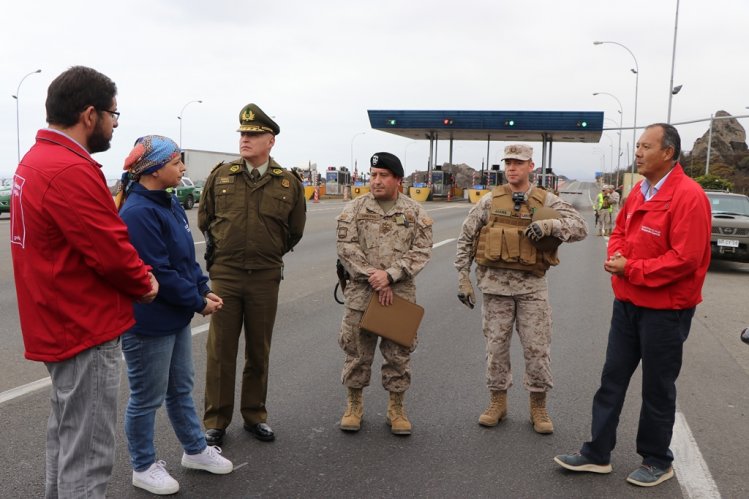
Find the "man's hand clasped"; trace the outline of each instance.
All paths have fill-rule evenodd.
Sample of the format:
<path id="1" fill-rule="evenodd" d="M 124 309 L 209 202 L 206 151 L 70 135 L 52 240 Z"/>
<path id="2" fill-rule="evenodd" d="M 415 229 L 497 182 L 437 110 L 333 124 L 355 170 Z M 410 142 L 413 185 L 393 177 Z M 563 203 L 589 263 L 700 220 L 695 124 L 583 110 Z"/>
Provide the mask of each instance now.
<path id="1" fill-rule="evenodd" d="M 367 271 L 369 275 L 368 282 L 373 289 L 378 292 L 378 300 L 381 305 L 386 306 L 392 305 L 393 301 L 393 293 L 388 276 L 386 271 L 378 269 L 371 269 Z"/>
<path id="2" fill-rule="evenodd" d="M 613 275 L 623 276 L 627 260 L 620 252 L 616 252 L 612 254 L 604 264 L 604 269 Z"/>

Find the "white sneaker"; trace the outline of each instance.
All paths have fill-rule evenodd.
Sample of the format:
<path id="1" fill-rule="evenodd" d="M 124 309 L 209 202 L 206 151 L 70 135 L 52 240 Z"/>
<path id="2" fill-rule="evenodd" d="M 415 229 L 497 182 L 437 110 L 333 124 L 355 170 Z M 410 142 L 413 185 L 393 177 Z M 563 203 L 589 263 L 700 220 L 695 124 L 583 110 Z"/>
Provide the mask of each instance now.
<path id="1" fill-rule="evenodd" d="M 214 446 L 207 446 L 201 453 L 193 455 L 183 454 L 181 463 L 184 467 L 193 469 L 204 470 L 216 474 L 229 474 L 233 469 L 233 463 L 227 459 L 221 456 L 222 451 L 220 447 Z"/>
<path id="2" fill-rule="evenodd" d="M 154 462 L 147 470 L 141 472 L 133 471 L 132 484 L 136 487 L 141 488 L 157 495 L 165 495 L 174 494 L 179 491 L 179 483 L 169 474 L 165 468 L 166 463 L 162 460 Z"/>

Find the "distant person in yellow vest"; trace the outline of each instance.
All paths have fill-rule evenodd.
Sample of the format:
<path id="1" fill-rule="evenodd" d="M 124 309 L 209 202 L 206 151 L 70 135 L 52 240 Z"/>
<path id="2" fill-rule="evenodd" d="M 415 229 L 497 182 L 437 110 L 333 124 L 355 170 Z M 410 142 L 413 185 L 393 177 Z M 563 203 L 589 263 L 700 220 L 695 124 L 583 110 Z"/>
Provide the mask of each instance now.
<path id="1" fill-rule="evenodd" d="M 459 276 L 459 299 L 470 308 L 474 307 L 475 297 L 470 278 L 471 265 L 475 259 L 477 284 L 483 295 L 483 332 L 487 342 L 487 383 L 490 393 L 490 404 L 479 418 L 479 424 L 486 427 L 496 426 L 507 414 L 506 390 L 513 384 L 510 363 L 510 342 L 514 325 L 517 330 L 524 351 L 525 365 L 524 388 L 530 392 L 530 419 L 536 432 L 546 434 L 553 433 L 553 425 L 546 407 L 546 394 L 553 386 L 550 364 L 551 311 L 548 299 L 548 285 L 545 274 L 550 265 L 558 265 L 557 248 L 562 242 L 580 241 L 586 237 L 588 230 L 585 221 L 571 205 L 557 196 L 531 184 L 530 175 L 534 168 L 532 147 L 521 144 L 506 146 L 503 158 L 507 183 L 496 187 L 472 208 L 462 226 L 455 263 Z"/>
<path id="2" fill-rule="evenodd" d="M 618 193 L 615 193 L 613 186 L 609 185 L 604 185 L 601 191 L 598 195 L 596 205 L 596 209 L 599 215 L 599 226 L 596 227 L 596 233 L 600 236 L 609 236 L 613 227 L 613 223 L 615 219 L 615 213 L 619 198 Z"/>
<path id="3" fill-rule="evenodd" d="M 607 185 L 607 196 L 611 209 L 611 222 L 607 229 L 607 235 L 611 235 L 614 226 L 616 221 L 616 217 L 618 213 L 618 209 L 620 201 L 619 193 L 615 190 L 615 186 L 611 185 Z"/>

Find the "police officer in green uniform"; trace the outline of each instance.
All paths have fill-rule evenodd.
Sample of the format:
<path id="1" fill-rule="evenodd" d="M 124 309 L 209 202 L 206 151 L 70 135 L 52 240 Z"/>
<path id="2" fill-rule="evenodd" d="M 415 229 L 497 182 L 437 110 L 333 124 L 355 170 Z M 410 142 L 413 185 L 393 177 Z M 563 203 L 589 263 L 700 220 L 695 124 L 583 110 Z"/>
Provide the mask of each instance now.
<path id="1" fill-rule="evenodd" d="M 243 327 L 245 332 L 245 362 L 242 378 L 240 409 L 246 430 L 261 441 L 272 441 L 276 437 L 267 422 L 266 399 L 270 345 L 276 313 L 279 284 L 283 277 L 283 258 L 302 238 L 306 217 L 306 203 L 302 183 L 296 175 L 277 164 L 269 155 L 280 127 L 255 104 L 249 104 L 240 111 L 240 160 L 217 165 L 207 179 L 199 207 L 198 225 L 206 237 L 206 261 L 214 292 L 225 300 L 221 313 L 212 315 L 207 344 L 207 361 L 204 423 L 208 445 L 221 445 L 234 411 L 235 377 L 239 338 Z"/>

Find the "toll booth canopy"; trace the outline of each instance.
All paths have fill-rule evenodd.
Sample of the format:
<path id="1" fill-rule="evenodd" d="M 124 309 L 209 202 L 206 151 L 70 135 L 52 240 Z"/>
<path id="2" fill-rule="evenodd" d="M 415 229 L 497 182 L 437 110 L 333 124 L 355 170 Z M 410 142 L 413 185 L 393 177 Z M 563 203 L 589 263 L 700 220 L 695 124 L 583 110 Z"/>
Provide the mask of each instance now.
<path id="1" fill-rule="evenodd" d="M 428 180 L 439 180 L 434 178 L 438 140 L 449 140 L 449 163 L 453 164 L 452 151 L 453 140 L 487 141 L 487 158 L 489 158 L 489 146 L 492 141 L 521 142 L 542 142 L 541 156 L 533 159 L 542 169 L 542 176 L 552 175 L 552 146 L 554 142 L 598 143 L 603 131 L 604 113 L 600 111 L 484 111 L 462 110 L 368 110 L 369 123 L 373 129 L 410 139 L 430 141 L 428 172 Z M 498 185 L 502 183 L 502 171 L 488 170 L 484 173 L 482 165 L 481 181 L 485 185 Z M 438 185 L 446 185 L 443 178 L 440 184 L 432 182 L 436 190 Z M 542 178 L 541 183 L 546 186 L 546 180 Z"/>

